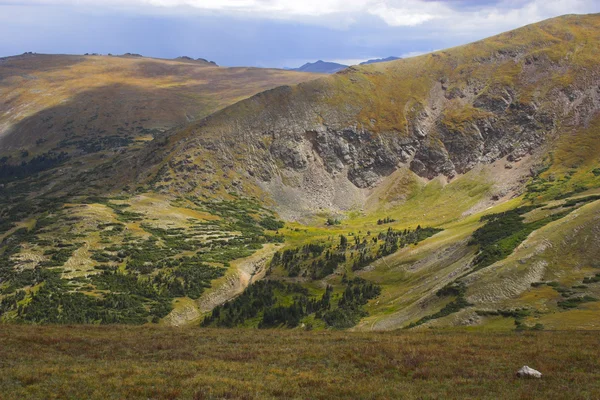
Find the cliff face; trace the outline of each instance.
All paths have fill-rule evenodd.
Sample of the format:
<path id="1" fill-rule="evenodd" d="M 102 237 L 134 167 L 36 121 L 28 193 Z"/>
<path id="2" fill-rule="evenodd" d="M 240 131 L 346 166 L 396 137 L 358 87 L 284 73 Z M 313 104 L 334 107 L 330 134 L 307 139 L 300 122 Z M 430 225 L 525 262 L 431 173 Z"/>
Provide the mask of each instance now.
<path id="1" fill-rule="evenodd" d="M 170 138 L 169 156 L 144 163 L 144 168 L 156 167 L 161 160 L 160 171 L 154 181 L 157 189 L 163 191 L 210 193 L 237 191 L 264 193 L 285 207 L 313 210 L 322 208 L 346 209 L 363 204 L 370 190 L 399 168 L 406 168 L 426 180 L 441 175 L 451 179 L 481 164 L 487 164 L 504 157 L 510 162 L 534 153 L 546 142 L 549 146 L 566 129 L 585 127 L 600 109 L 600 69 L 595 62 L 600 54 L 600 16 L 570 16 L 533 25 L 465 46 L 410 59 L 377 65 L 353 67 L 330 77 L 292 87 L 282 87 L 262 93 L 213 115 L 179 136 Z M 156 145 L 141 157 L 150 157 L 157 149 Z"/>

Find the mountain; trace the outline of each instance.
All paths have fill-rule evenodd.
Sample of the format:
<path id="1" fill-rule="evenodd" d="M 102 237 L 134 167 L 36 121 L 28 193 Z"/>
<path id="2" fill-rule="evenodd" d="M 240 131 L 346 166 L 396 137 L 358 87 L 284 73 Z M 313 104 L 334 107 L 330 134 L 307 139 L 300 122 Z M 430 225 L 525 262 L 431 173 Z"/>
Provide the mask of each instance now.
<path id="1" fill-rule="evenodd" d="M 597 135 L 600 124 L 600 15 L 568 16 L 548 20 L 463 46 L 408 59 L 350 67 L 333 75 L 270 89 L 157 135 L 136 147 L 99 158 L 93 165 L 80 158 L 67 175 L 64 160 L 40 172 L 33 170 L 3 184 L 3 224 L 1 265 L 2 320 L 62 323 L 117 322 L 217 326 L 348 328 L 363 330 L 419 329 L 442 326 L 471 326 L 475 329 L 598 329 L 600 306 L 600 218 L 600 142 Z M 92 121 L 73 114 L 75 139 Z M 52 131 L 51 120 L 36 130 L 23 131 L 40 139 Z M 10 101 L 3 104 L 5 115 L 18 115 L 19 108 Z M 181 86 L 163 83 L 171 93 L 179 93 Z"/>
<path id="2" fill-rule="evenodd" d="M 401 59 L 398 57 L 391 56 L 386 58 L 372 59 L 368 60 L 364 62 L 360 63 L 360 65 L 365 65 L 383 62 L 386 62 L 398 60 Z"/>
<path id="3" fill-rule="evenodd" d="M 2 96 L 0 107 L 0 181 L 6 182 L 27 173 L 45 170 L 54 165 L 62 164 L 52 180 L 56 185 L 58 180 L 73 180 L 75 175 L 129 151 L 137 151 L 157 135 L 200 119 L 224 107 L 269 88 L 315 79 L 315 75 L 277 70 L 252 68 L 219 68 L 215 65 L 201 60 L 164 60 L 141 57 L 85 56 L 27 54 L 0 59 L 0 89 Z"/>
<path id="4" fill-rule="evenodd" d="M 327 62 L 320 60 L 313 63 L 307 63 L 298 68 L 293 69 L 291 70 L 302 72 L 319 73 L 332 74 L 341 71 L 349 66 L 332 62 Z"/>
<path id="5" fill-rule="evenodd" d="M 320 60 L 313 63 L 307 63 L 298 68 L 292 69 L 289 70 L 304 72 L 331 74 L 341 71 L 349 66 L 332 62 L 327 62 Z M 386 57 L 388 58 L 374 59 L 370 60 L 360 63 L 360 65 L 364 65 L 397 60 L 400 58 L 396 57 Z"/>

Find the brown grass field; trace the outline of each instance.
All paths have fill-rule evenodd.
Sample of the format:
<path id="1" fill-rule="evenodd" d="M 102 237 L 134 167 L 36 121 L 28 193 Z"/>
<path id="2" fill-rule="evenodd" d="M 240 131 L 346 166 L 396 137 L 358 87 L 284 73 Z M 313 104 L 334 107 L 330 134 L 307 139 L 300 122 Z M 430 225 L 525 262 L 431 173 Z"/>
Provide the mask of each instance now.
<path id="1" fill-rule="evenodd" d="M 47 399 L 215 399 L 224 398 L 259 399 L 268 398 L 311 399 L 351 398 L 368 399 L 445 399 L 460 398 L 483 399 L 600 399 L 599 332 L 546 332 L 502 333 L 443 330 L 387 333 L 307 332 L 300 330 L 222 330 L 191 328 L 178 329 L 123 326 L 61 326 L 0 325 L 0 399 L 42 398 Z M 526 364 L 544 373 L 542 380 L 523 380 L 515 377 L 515 371 Z"/>

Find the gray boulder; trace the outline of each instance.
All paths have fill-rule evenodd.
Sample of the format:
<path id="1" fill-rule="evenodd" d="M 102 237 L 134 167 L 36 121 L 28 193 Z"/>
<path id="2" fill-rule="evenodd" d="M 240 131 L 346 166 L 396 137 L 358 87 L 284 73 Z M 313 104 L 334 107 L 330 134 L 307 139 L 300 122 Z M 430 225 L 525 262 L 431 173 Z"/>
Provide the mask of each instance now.
<path id="1" fill-rule="evenodd" d="M 542 376 L 541 372 L 538 371 L 527 366 L 523 366 L 517 373 L 517 377 L 522 378 L 541 378 Z"/>

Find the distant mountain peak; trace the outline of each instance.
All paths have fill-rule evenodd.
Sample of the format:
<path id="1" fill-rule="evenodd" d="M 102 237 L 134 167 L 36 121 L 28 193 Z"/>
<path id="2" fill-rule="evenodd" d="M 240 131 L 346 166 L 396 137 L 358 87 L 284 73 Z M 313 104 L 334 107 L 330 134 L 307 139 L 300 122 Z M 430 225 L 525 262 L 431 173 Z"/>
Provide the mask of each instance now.
<path id="1" fill-rule="evenodd" d="M 329 62 L 320 59 L 316 61 L 311 63 L 311 62 L 306 63 L 300 67 L 296 68 L 291 68 L 290 70 L 298 71 L 303 72 L 320 73 L 331 74 L 341 71 L 349 67 L 348 65 L 338 63 L 334 62 Z M 375 59 L 371 59 L 361 63 L 358 65 L 364 65 L 385 62 L 392 61 L 400 59 L 399 57 L 390 56 L 390 57 Z"/>
<path id="2" fill-rule="evenodd" d="M 307 63 L 298 68 L 291 69 L 295 71 L 306 72 L 319 73 L 332 74 L 342 70 L 348 67 L 347 65 L 332 62 L 328 62 L 321 60 L 311 63 Z"/>
<path id="3" fill-rule="evenodd" d="M 391 56 L 386 58 L 372 59 L 368 60 L 364 62 L 360 63 L 360 65 L 365 65 L 377 63 L 386 62 L 402 59 L 399 57 Z"/>

